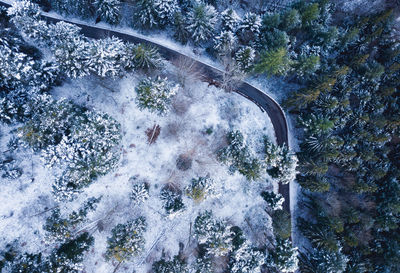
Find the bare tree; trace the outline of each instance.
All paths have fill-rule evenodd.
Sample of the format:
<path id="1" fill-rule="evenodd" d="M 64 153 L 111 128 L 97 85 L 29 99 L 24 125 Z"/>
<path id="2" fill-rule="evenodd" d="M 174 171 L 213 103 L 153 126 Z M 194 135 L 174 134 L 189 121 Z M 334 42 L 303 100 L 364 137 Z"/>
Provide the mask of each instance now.
<path id="1" fill-rule="evenodd" d="M 177 69 L 177 75 L 178 81 L 181 85 L 182 87 L 186 87 L 188 83 L 202 78 L 203 76 L 202 69 L 198 67 L 195 61 L 185 56 L 180 56 L 172 61 L 172 62 L 175 66 Z"/>

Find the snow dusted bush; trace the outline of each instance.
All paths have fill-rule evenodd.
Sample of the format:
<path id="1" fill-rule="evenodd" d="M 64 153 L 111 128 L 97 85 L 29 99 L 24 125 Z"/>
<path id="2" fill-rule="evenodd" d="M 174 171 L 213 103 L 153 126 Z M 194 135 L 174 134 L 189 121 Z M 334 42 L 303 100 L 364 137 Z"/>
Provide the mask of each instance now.
<path id="1" fill-rule="evenodd" d="M 138 205 L 146 201 L 149 197 L 149 185 L 145 182 L 138 182 L 132 186 L 130 197 L 132 201 L 135 205 Z"/>
<path id="2" fill-rule="evenodd" d="M 160 198 L 163 202 L 163 207 L 169 217 L 173 217 L 181 212 L 185 209 L 185 206 L 182 199 L 182 195 L 180 191 L 172 186 L 173 185 L 167 185 L 161 190 L 160 197 Z"/>
<path id="3" fill-rule="evenodd" d="M 219 220 L 215 219 L 211 211 L 206 211 L 201 213 L 196 217 L 194 225 L 194 233 L 195 237 L 200 245 L 202 245 L 206 248 L 207 254 L 215 256 L 224 256 L 228 254 L 233 248 L 232 240 L 233 234 L 230 229 L 231 227 L 224 221 Z"/>
<path id="4" fill-rule="evenodd" d="M 215 191 L 215 187 L 214 182 L 211 178 L 207 176 L 208 177 L 200 177 L 197 179 L 192 178 L 190 185 L 188 185 L 185 189 L 185 191 L 186 195 L 193 199 L 196 202 L 201 202 L 205 199 L 211 196 L 216 194 Z"/>
<path id="5" fill-rule="evenodd" d="M 235 60 L 238 67 L 241 71 L 246 72 L 250 72 L 253 66 L 255 57 L 255 50 L 251 47 L 247 46 L 240 49 L 239 49 L 235 55 Z"/>
<path id="6" fill-rule="evenodd" d="M 275 248 L 272 252 L 270 252 L 267 258 L 267 267 L 271 267 L 275 268 L 281 272 L 295 272 L 298 268 L 298 252 L 297 248 L 293 248 L 291 241 L 288 239 L 283 239 L 277 238 Z M 316 271 L 319 272 L 324 272 L 322 271 Z"/>
<path id="7" fill-rule="evenodd" d="M 123 224 L 119 224 L 114 227 L 111 232 L 112 236 L 108 238 L 107 243 L 106 260 L 115 260 L 119 262 L 125 261 L 130 259 L 142 252 L 144 247 L 145 241 L 143 235 L 147 228 L 147 224 L 144 217 L 140 217 Z"/>
<path id="8" fill-rule="evenodd" d="M 115 25 L 119 23 L 121 15 L 120 13 L 121 3 L 119 0 L 96 0 L 95 5 L 97 9 L 98 16 L 103 19 L 108 23 L 112 25 Z"/>
<path id="9" fill-rule="evenodd" d="M 276 194 L 273 192 L 262 192 L 261 194 L 262 198 L 266 201 L 269 206 L 271 210 L 280 210 L 284 209 L 282 207 L 284 200 L 283 196 L 280 193 Z"/>
<path id="10" fill-rule="evenodd" d="M 152 112 L 156 112 L 157 114 L 162 115 L 167 113 L 170 107 L 171 99 L 177 92 L 180 86 L 171 82 L 166 78 L 157 77 L 156 79 L 146 78 L 139 82 L 139 83 L 135 90 L 137 94 L 136 102 L 141 109 L 147 109 Z"/>
<path id="11" fill-rule="evenodd" d="M 196 260 L 191 266 L 193 269 L 195 273 L 213 273 L 215 272 L 212 266 L 212 261 L 210 257 L 204 256 L 196 259 Z"/>
<path id="12" fill-rule="evenodd" d="M 279 182 L 285 184 L 289 183 L 295 179 L 297 172 L 296 173 L 297 162 L 297 158 L 294 154 L 290 152 L 286 146 L 279 146 L 275 145 L 271 142 L 265 136 L 264 140 L 265 150 L 266 155 L 265 162 L 267 166 L 267 172 L 274 178 L 278 179 Z"/>
<path id="13" fill-rule="evenodd" d="M 238 249 L 234 251 L 230 257 L 229 265 L 230 271 L 228 272 L 235 273 L 260 273 L 262 265 L 265 263 L 265 254 L 261 251 L 253 248 L 245 241 Z"/>
<path id="14" fill-rule="evenodd" d="M 222 30 L 225 31 L 230 31 L 234 33 L 235 33 L 240 23 L 240 18 L 237 14 L 233 9 L 230 8 L 225 10 L 221 13 L 221 20 Z"/>
<path id="15" fill-rule="evenodd" d="M 188 20 L 188 24 L 187 28 L 193 40 L 196 44 L 205 41 L 210 38 L 213 34 L 217 20 L 217 13 L 214 7 L 206 4 L 202 2 L 196 2 L 192 8 L 189 12 L 187 20 Z"/>
<path id="16" fill-rule="evenodd" d="M 219 35 L 215 37 L 214 42 L 214 48 L 218 53 L 220 55 L 230 55 L 232 51 L 233 52 L 236 47 L 237 43 L 237 40 L 234 34 L 230 31 L 222 31 Z"/>

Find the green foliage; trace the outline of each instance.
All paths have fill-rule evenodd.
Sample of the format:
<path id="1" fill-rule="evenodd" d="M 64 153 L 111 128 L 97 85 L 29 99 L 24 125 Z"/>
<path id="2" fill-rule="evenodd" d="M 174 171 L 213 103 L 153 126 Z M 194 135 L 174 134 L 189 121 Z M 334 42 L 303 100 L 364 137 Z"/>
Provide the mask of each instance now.
<path id="1" fill-rule="evenodd" d="M 111 260 L 115 259 L 116 261 L 120 262 L 128 260 L 137 255 L 143 250 L 145 242 L 143 235 L 147 228 L 147 224 L 144 217 L 140 217 L 136 219 L 129 221 L 124 224 L 119 224 L 114 227 L 111 232 L 112 236 L 108 238 L 107 243 L 106 259 Z"/>
<path id="2" fill-rule="evenodd" d="M 112 25 L 116 25 L 119 23 L 121 15 L 120 14 L 120 8 L 121 4 L 119 0 L 96 0 L 95 5 L 97 8 L 97 12 L 99 17 L 103 19 L 108 23 Z"/>
<path id="3" fill-rule="evenodd" d="M 210 5 L 205 4 L 202 2 L 196 2 L 189 12 L 187 16 L 187 29 L 190 33 L 191 37 L 196 44 L 203 42 L 210 38 L 213 34 L 215 25 L 217 22 L 217 13 L 214 7 Z"/>
<path id="4" fill-rule="evenodd" d="M 185 194 L 189 197 L 193 199 L 196 203 L 200 203 L 208 197 L 214 194 L 215 194 L 214 186 L 214 182 L 211 178 L 207 176 L 208 177 L 200 177 L 197 179 L 193 178 L 190 183 L 185 189 Z"/>
<path id="5" fill-rule="evenodd" d="M 254 158 L 251 154 L 247 146 L 244 141 L 244 138 L 241 132 L 237 131 L 230 131 L 227 135 L 228 146 L 222 149 L 218 152 L 218 159 L 222 162 L 229 165 L 230 170 L 233 172 L 238 171 L 242 174 L 249 180 L 255 180 L 259 178 L 261 174 L 261 165 L 258 159 Z"/>
<path id="6" fill-rule="evenodd" d="M 284 30 L 289 31 L 298 28 L 301 24 L 301 18 L 298 10 L 296 9 L 288 9 L 283 15 L 282 21 L 281 25 Z"/>
<path id="7" fill-rule="evenodd" d="M 130 50 L 132 51 L 128 53 L 131 55 L 131 59 L 129 60 L 134 68 L 139 69 L 146 71 L 149 71 L 157 69 L 161 69 L 163 66 L 163 59 L 156 48 L 154 47 L 143 44 L 139 44 L 135 46 L 133 46 Z"/>
<path id="8" fill-rule="evenodd" d="M 320 64 L 320 56 L 316 55 L 310 55 L 308 56 L 300 55 L 295 66 L 295 70 L 298 75 L 301 76 L 306 76 L 314 73 L 319 68 Z"/>
<path id="9" fill-rule="evenodd" d="M 274 211 L 277 210 L 282 210 L 282 205 L 284 201 L 284 199 L 282 195 L 278 193 L 279 194 L 275 194 L 273 191 L 269 192 L 263 191 L 261 194 L 261 196 L 267 203 L 270 209 Z"/>
<path id="10" fill-rule="evenodd" d="M 333 273 L 340 273 L 345 272 L 346 266 L 348 259 L 346 256 L 339 252 L 332 252 L 324 250 L 317 250 L 312 254 L 308 256 L 302 253 L 300 256 L 300 262 L 299 264 L 301 272 L 310 273 L 322 272 Z"/>
<path id="11" fill-rule="evenodd" d="M 277 238 L 275 248 L 272 252 L 270 252 L 267 258 L 267 267 L 272 268 L 281 272 L 295 272 L 298 268 L 298 257 L 297 259 L 298 253 L 297 248 L 293 247 L 291 242 L 289 239 L 285 239 Z"/>
<path id="12" fill-rule="evenodd" d="M 319 12 L 319 7 L 318 3 L 311 3 L 307 5 L 301 10 L 301 18 L 303 26 L 308 26 L 312 24 L 317 18 L 318 20 Z"/>
<path id="13" fill-rule="evenodd" d="M 276 237 L 282 239 L 288 239 L 291 235 L 291 220 L 290 215 L 287 211 L 280 209 L 282 210 L 275 210 L 272 215 L 273 230 Z"/>
<path id="14" fill-rule="evenodd" d="M 258 73 L 266 73 L 269 75 L 278 75 L 276 76 L 286 75 L 289 70 L 290 70 L 292 62 L 289 57 L 286 48 L 281 47 L 276 49 L 268 50 L 261 54 L 260 62 L 255 65 L 254 71 Z"/>
<path id="15" fill-rule="evenodd" d="M 178 11 L 174 13 L 173 18 L 174 36 L 173 36 L 175 39 L 183 44 L 185 44 L 188 42 L 190 35 L 187 29 L 187 27 L 185 19 L 182 13 Z"/>
<path id="16" fill-rule="evenodd" d="M 155 112 L 160 115 L 166 114 L 168 111 L 172 97 L 177 93 L 179 86 L 175 85 L 166 78 L 164 79 L 158 77 L 154 79 L 150 78 L 146 78 L 140 81 L 138 85 L 135 89 L 137 95 L 136 102 L 141 109 L 147 109 L 152 112 Z"/>

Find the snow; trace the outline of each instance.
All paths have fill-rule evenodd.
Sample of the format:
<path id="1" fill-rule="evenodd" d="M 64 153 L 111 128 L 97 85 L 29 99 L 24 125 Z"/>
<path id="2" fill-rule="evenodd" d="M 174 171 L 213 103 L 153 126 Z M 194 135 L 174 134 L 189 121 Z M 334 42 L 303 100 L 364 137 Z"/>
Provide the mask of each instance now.
<path id="1" fill-rule="evenodd" d="M 136 95 L 135 87 L 144 75 L 133 74 L 117 79 L 102 79 L 92 76 L 77 80 L 70 80 L 51 91 L 54 98 L 66 97 L 79 104 L 95 110 L 107 113 L 120 122 L 123 134 L 121 147 L 122 158 L 117 169 L 94 182 L 73 202 L 60 204 L 62 211 L 70 211 L 84 202 L 89 197 L 103 196 L 95 212 L 88 214 L 89 221 L 81 227 L 90 230 L 95 238 L 95 244 L 85 259 L 85 272 L 112 272 L 116 265 L 106 261 L 103 256 L 106 250 L 107 238 L 114 226 L 140 216 L 146 216 L 148 228 L 145 234 L 145 251 L 131 262 L 122 264 L 118 272 L 146 272 L 153 261 L 159 258 L 163 249 L 171 256 L 178 254 L 178 241 L 187 244 L 190 237 L 190 225 L 201 210 L 213 210 L 215 217 L 227 219 L 230 224 L 240 226 L 250 239 L 257 238 L 245 220 L 258 217 L 270 218 L 261 208 L 266 205 L 260 196 L 261 190 L 271 190 L 273 186 L 267 175 L 255 182 L 250 182 L 238 173 L 231 175 L 227 167 L 216 160 L 215 152 L 224 145 L 224 136 L 231 129 L 241 130 L 253 153 L 262 158 L 262 136 L 266 135 L 275 142 L 274 132 L 269 117 L 254 104 L 236 93 L 228 93 L 198 80 L 191 79 L 185 87 L 180 89 L 169 114 L 161 117 L 154 113 L 139 110 L 135 102 Z M 40 213 L 56 205 L 51 194 L 51 190 L 55 169 L 45 169 L 39 156 L 27 151 L 21 158 L 24 173 L 22 177 L 16 180 L 0 179 L 0 201 L 5 205 L 0 208 L 0 215 L 3 219 L 0 223 L 1 247 L 17 238 L 25 251 L 38 252 L 44 249 L 42 224 L 52 211 Z M 215 180 L 218 196 L 196 204 L 185 195 L 183 199 L 186 208 L 182 213 L 168 218 L 159 197 L 160 191 L 164 185 L 170 182 L 182 190 L 189 184 L 191 179 L 208 175 Z M 150 198 L 142 204 L 135 206 L 129 197 L 132 186 L 130 178 L 134 176 L 139 180 L 146 180 L 150 185 Z M 181 153 L 193 158 L 192 168 L 185 172 L 176 169 L 176 160 Z M 150 145 L 147 143 L 146 128 L 152 128 L 156 123 L 161 127 L 161 133 L 156 142 Z M 175 68 L 167 64 L 165 72 L 172 81 L 176 73 Z M 6 138 L 10 136 L 9 128 L 3 128 L 6 132 L 1 140 L 2 150 L 5 150 Z M 214 132 L 210 135 L 205 134 L 206 129 L 212 127 Z M 36 177 L 32 183 L 28 178 L 32 176 Z M 264 225 L 270 229 L 271 221 Z M 30 174 L 32 165 L 34 173 Z M 98 227 L 101 222 L 101 232 Z"/>

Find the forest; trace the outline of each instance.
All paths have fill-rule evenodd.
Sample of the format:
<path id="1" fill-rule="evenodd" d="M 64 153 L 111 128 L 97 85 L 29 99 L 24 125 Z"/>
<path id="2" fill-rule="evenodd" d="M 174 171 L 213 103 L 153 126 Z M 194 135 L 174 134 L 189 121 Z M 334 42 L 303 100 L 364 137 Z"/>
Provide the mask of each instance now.
<path id="1" fill-rule="evenodd" d="M 13 2 L 11 7 L 0 6 L 0 182 L 1 200 L 6 204 L 0 215 L 0 272 L 152 272 L 185 273 L 230 272 L 234 273 L 283 272 L 324 273 L 400 272 L 400 185 L 400 86 L 399 1 L 382 1 L 378 9 L 342 9 L 340 1 L 328 0 L 271 1 L 175 0 L 22 0 Z M 129 43 L 115 37 L 92 39 L 85 36 L 76 24 L 46 20 L 42 13 L 124 31 L 131 30 L 150 37 L 163 37 L 157 40 L 161 45 L 167 39 L 183 52 L 216 66 L 224 72 L 218 84 L 206 82 L 196 64 L 181 60 L 168 60 L 156 47 L 143 43 Z M 277 146 L 271 122 L 253 103 L 235 93 L 243 80 L 259 84 L 281 104 L 289 124 L 289 145 Z M 276 189 L 288 183 L 297 200 L 291 212 L 283 209 L 284 198 Z M 298 192 L 293 192 L 293 184 L 299 185 Z"/>

